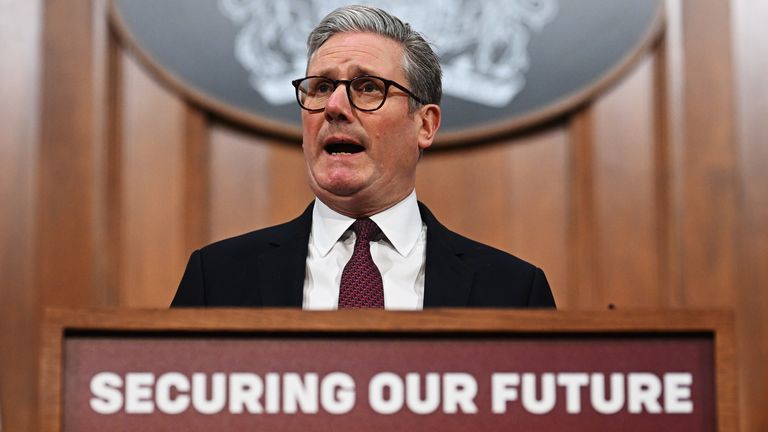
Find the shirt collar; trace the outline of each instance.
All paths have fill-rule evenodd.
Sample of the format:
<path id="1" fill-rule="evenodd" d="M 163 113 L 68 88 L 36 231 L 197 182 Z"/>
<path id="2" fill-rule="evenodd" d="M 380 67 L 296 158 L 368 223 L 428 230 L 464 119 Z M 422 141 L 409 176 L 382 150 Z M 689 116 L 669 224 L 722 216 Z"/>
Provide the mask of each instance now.
<path id="1" fill-rule="evenodd" d="M 370 217 L 375 222 L 398 253 L 403 256 L 407 256 L 417 243 L 422 230 L 422 222 L 417 202 L 415 190 L 404 199 L 392 207 Z M 337 213 L 316 198 L 313 210 L 311 240 L 322 255 L 327 255 L 334 245 L 349 228 L 356 219 Z"/>

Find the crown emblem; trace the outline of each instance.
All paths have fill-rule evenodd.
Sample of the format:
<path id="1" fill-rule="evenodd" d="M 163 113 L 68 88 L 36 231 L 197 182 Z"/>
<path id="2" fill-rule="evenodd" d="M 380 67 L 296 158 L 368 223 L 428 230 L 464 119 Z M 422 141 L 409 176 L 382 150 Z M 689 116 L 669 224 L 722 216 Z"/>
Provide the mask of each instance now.
<path id="1" fill-rule="evenodd" d="M 373 2 L 361 2 L 385 9 L 409 23 L 423 35 L 433 46 L 440 58 L 443 69 L 443 92 L 447 95 L 487 106 L 499 108 L 507 106 L 525 86 L 525 76 L 530 64 L 528 45 L 532 32 L 538 32 L 557 16 L 558 0 L 423 0 L 417 3 L 410 0 L 382 0 Z M 238 61 L 249 73 L 250 86 L 270 104 L 280 105 L 294 102 L 294 90 L 288 83 L 289 78 L 303 76 L 306 66 L 306 37 L 315 25 L 329 12 L 348 3 L 346 0 L 300 0 L 284 1 L 262 0 L 219 0 L 218 6 L 221 13 L 240 28 L 235 43 L 234 52 Z"/>

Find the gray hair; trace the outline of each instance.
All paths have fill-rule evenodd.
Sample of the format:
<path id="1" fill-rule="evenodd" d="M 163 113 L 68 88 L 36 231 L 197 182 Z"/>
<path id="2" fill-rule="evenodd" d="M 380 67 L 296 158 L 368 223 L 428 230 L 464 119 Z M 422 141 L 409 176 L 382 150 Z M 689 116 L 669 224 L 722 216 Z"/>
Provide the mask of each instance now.
<path id="1" fill-rule="evenodd" d="M 403 71 L 408 81 L 407 85 L 414 94 L 425 104 L 439 104 L 442 96 L 442 75 L 440 63 L 438 57 L 420 33 L 413 30 L 409 24 L 383 10 L 373 7 L 357 5 L 340 7 L 327 15 L 309 35 L 307 40 L 308 56 L 309 61 L 314 54 L 329 38 L 338 33 L 351 32 L 367 32 L 381 35 L 400 43 L 403 49 Z M 412 111 L 419 107 L 419 102 L 410 98 L 409 106 Z"/>

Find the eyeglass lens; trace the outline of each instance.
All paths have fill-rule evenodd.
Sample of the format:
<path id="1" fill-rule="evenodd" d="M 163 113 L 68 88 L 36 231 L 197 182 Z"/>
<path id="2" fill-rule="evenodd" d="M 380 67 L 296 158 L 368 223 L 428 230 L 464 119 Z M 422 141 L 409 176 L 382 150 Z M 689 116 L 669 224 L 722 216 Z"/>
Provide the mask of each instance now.
<path id="1" fill-rule="evenodd" d="M 364 76 L 355 78 L 348 82 L 339 80 L 339 84 L 346 84 L 348 96 L 351 102 L 356 108 L 364 110 L 370 110 L 379 108 L 383 103 L 386 97 L 387 88 L 386 84 L 383 80 L 373 77 Z M 316 110 L 324 108 L 336 88 L 334 81 L 327 78 L 317 77 L 311 77 L 305 79 L 299 83 L 298 87 L 299 101 L 304 108 L 311 110 Z"/>

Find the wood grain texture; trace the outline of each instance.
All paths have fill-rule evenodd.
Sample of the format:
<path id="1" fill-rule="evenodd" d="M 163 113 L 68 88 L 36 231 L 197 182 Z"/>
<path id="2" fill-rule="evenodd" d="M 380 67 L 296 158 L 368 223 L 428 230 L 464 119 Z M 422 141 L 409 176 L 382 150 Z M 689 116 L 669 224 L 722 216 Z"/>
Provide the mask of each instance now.
<path id="1" fill-rule="evenodd" d="M 38 426 L 40 431 L 60 431 L 62 415 L 61 395 L 62 385 L 62 339 L 64 326 L 61 320 L 55 318 L 51 319 L 45 318 L 49 316 L 48 312 L 42 321 L 41 326 L 39 369 L 39 405 Z"/>
<path id="2" fill-rule="evenodd" d="M 102 254 L 106 232 L 104 206 L 105 155 L 103 151 L 105 99 L 104 85 L 106 57 L 104 40 L 105 32 L 103 0 L 70 2 L 42 2 L 42 21 L 41 46 L 44 54 L 40 79 L 40 137 L 37 160 L 35 256 L 36 262 L 35 280 L 31 285 L 17 289 L 33 289 L 38 307 L 51 305 L 77 307 L 105 305 L 106 262 Z M 18 399 L 35 402 L 37 386 L 29 385 L 18 392 Z M 36 361 L 19 367 L 22 376 L 29 374 L 36 378 Z M 37 313 L 32 313 L 29 331 L 34 335 L 38 333 Z M 36 421 L 32 418 L 18 430 L 35 429 Z M 37 345 L 27 349 L 37 350 Z"/>
<path id="3" fill-rule="evenodd" d="M 113 150 L 109 144 L 110 132 L 109 116 L 112 109 L 109 83 L 110 62 L 115 49 L 111 46 L 107 21 L 106 0 L 92 0 L 90 13 L 92 46 L 91 51 L 92 95 L 93 103 L 91 116 L 92 120 L 92 140 L 91 145 L 93 162 L 91 183 L 93 188 L 91 232 L 93 249 L 89 304 L 93 306 L 104 306 L 115 305 L 117 301 L 117 286 L 111 285 L 114 281 L 111 277 L 113 255 L 103 252 L 109 249 L 110 235 L 114 228 L 109 207 L 112 190 L 110 163 L 113 157 Z"/>
<path id="4" fill-rule="evenodd" d="M 688 1 L 683 2 L 682 28 L 683 32 L 685 81 L 682 88 L 685 107 L 683 120 L 685 129 L 682 186 L 684 194 L 682 224 L 683 267 L 685 284 L 685 305 L 692 307 L 703 307 L 715 305 L 731 306 L 735 304 L 736 290 L 729 288 L 736 287 L 738 198 L 738 167 L 735 128 L 734 95 L 731 55 L 731 33 L 729 3 L 718 0 Z"/>
<path id="5" fill-rule="evenodd" d="M 123 93 L 124 103 L 123 156 L 122 160 L 123 184 L 122 236 L 124 246 L 120 304 L 127 307 L 161 307 L 169 305 L 186 261 L 184 211 L 186 149 L 184 139 L 185 120 L 183 103 L 160 87 L 129 57 L 123 59 L 124 84 Z"/>
<path id="6" fill-rule="evenodd" d="M 680 184 L 672 181 L 675 171 L 672 165 L 674 148 L 679 148 L 682 139 L 678 138 L 680 130 L 680 122 L 673 119 L 682 117 L 677 114 L 680 110 L 680 100 L 671 90 L 677 87 L 677 80 L 682 74 L 672 66 L 677 64 L 674 57 L 679 55 L 680 41 L 678 28 L 679 24 L 679 7 L 674 7 L 673 2 L 667 2 L 667 8 L 673 11 L 668 13 L 666 37 L 660 41 L 654 59 L 653 77 L 654 81 L 653 98 L 655 128 L 654 133 L 653 156 L 656 232 L 655 232 L 658 272 L 657 282 L 660 291 L 659 306 L 664 307 L 680 306 L 682 302 L 682 286 L 680 279 L 678 244 L 674 240 L 678 235 L 679 227 L 675 216 L 672 184 Z"/>
<path id="7" fill-rule="evenodd" d="M 116 307 L 120 300 L 120 289 L 123 272 L 124 250 L 122 226 L 123 216 L 123 201 L 124 195 L 123 186 L 123 112 L 124 108 L 123 87 L 123 55 L 122 48 L 109 31 L 107 35 L 106 84 L 105 140 L 104 145 L 106 171 L 104 188 L 106 193 L 104 208 L 106 223 L 106 245 L 102 245 L 106 251 L 103 255 L 107 258 L 104 296 L 106 305 Z"/>
<path id="8" fill-rule="evenodd" d="M 271 194 L 270 187 L 273 181 L 273 172 L 270 165 L 273 149 L 266 140 L 246 135 L 240 132 L 219 126 L 214 126 L 211 131 L 211 224 L 209 241 L 216 241 L 268 226 L 274 223 L 271 217 L 271 203 L 274 198 Z M 283 172 L 274 180 L 279 181 L 291 178 L 291 173 Z M 275 205 L 279 207 L 279 201 L 275 199 Z"/>
<path id="9" fill-rule="evenodd" d="M 270 198 L 268 207 L 269 211 L 269 224 L 271 225 L 284 222 L 293 219 L 299 215 L 315 197 L 308 185 L 307 170 L 303 153 L 301 147 L 292 143 L 283 143 L 271 141 L 266 144 L 270 147 L 269 167 L 270 176 L 268 193 Z"/>
<path id="10" fill-rule="evenodd" d="M 45 403 L 42 408 L 43 430 L 49 432 L 59 431 L 61 415 L 61 349 L 65 329 L 112 331 L 180 331 L 190 334 L 207 331 L 244 332 L 318 333 L 329 337 L 359 334 L 384 333 L 482 334 L 490 332 L 494 334 L 513 334 L 584 333 L 612 334 L 663 333 L 709 332 L 715 334 L 716 380 L 718 391 L 716 398 L 718 431 L 737 431 L 733 359 L 733 317 L 730 313 L 714 311 L 680 311 L 674 312 L 640 311 L 574 312 L 444 309 L 417 312 L 367 311 L 357 310 L 335 311 L 304 311 L 293 309 L 264 309 L 260 310 L 228 309 L 177 309 L 140 311 L 98 310 L 94 311 L 46 310 L 45 330 L 49 343 L 44 346 L 42 392 Z"/>
<path id="11" fill-rule="evenodd" d="M 683 235 L 685 200 L 685 140 L 686 134 L 684 84 L 686 79 L 684 65 L 684 55 L 683 13 L 683 0 L 668 0 L 667 5 L 667 27 L 666 36 L 660 46 L 661 50 L 657 56 L 659 68 L 657 72 L 660 87 L 656 89 L 659 97 L 657 115 L 659 119 L 657 150 L 657 185 L 659 200 L 660 220 L 667 222 L 660 225 L 668 230 L 662 234 L 667 238 L 659 255 L 667 259 L 662 282 L 668 293 L 665 304 L 674 307 L 684 307 L 686 294 Z"/>
<path id="12" fill-rule="evenodd" d="M 426 153 L 417 170 L 417 195 L 435 214 L 442 223 L 463 235 L 511 253 L 544 268 L 560 305 L 568 305 L 565 294 L 567 279 L 565 262 L 566 250 L 566 185 L 565 170 L 567 155 L 567 144 L 564 128 L 558 128 L 512 140 L 506 140 L 487 147 L 448 152 Z"/>
<path id="13" fill-rule="evenodd" d="M 288 143 L 280 143 L 242 133 L 218 124 L 211 129 L 211 228 L 209 241 L 214 241 L 284 222 L 297 217 L 314 198 L 306 181 L 304 157 L 299 146 Z"/>
<path id="14" fill-rule="evenodd" d="M 683 96 L 684 107 L 683 120 L 685 131 L 682 152 L 683 173 L 680 186 L 683 192 L 681 242 L 685 305 L 689 307 L 703 307 L 716 304 L 742 311 L 738 301 L 743 283 L 752 284 L 740 278 L 741 259 L 739 222 L 743 211 L 739 181 L 739 166 L 732 43 L 733 32 L 730 3 L 719 1 L 688 1 L 683 1 L 682 27 L 683 55 L 682 66 L 684 71 Z M 740 313 L 737 316 L 738 348 L 736 359 L 742 363 L 758 354 L 746 316 Z M 740 406 L 740 418 L 745 429 L 749 426 L 751 399 L 760 385 L 747 370 L 743 369 L 739 379 L 740 400 L 750 401 Z M 765 406 L 766 396 L 763 394 L 761 406 Z"/>
<path id="15" fill-rule="evenodd" d="M 35 190 L 36 166 L 39 132 L 39 78 L 41 71 L 39 44 L 42 24 L 41 15 L 42 1 L 15 0 L 0 2 L 0 98 L 0 232 L 0 427 L 4 431 L 34 430 L 36 417 L 36 376 L 34 366 L 38 355 L 37 338 L 38 298 L 34 283 L 35 217 L 36 209 Z"/>
<path id="16" fill-rule="evenodd" d="M 654 110 L 653 91 L 655 83 L 653 77 L 654 58 L 648 57 L 618 86 L 594 104 L 593 151 L 594 223 L 598 228 L 595 260 L 600 263 L 598 281 L 595 288 L 592 306 L 600 308 L 612 304 L 619 308 L 628 307 L 654 307 L 660 304 L 662 287 L 658 286 L 657 235 L 654 159 Z"/>
<path id="17" fill-rule="evenodd" d="M 238 332 L 278 331 L 289 332 L 340 332 L 345 333 L 394 332 L 412 333 L 427 332 L 455 332 L 500 331 L 513 333 L 581 332 L 591 330 L 611 332 L 627 331 L 638 332 L 666 332 L 670 331 L 695 332 L 710 330 L 722 331 L 724 343 L 733 337 L 732 330 L 734 317 L 732 312 L 713 309 L 668 311 L 641 309 L 621 311 L 562 311 L 495 309 L 439 308 L 426 311 L 346 310 L 328 311 L 305 311 L 294 308 L 264 308 L 260 309 L 230 308 L 127 309 L 98 309 L 80 310 L 64 308 L 45 309 L 46 328 L 67 328 L 75 330 L 118 330 L 122 331 L 151 330 L 196 331 L 215 329 Z"/>
<path id="18" fill-rule="evenodd" d="M 443 224 L 449 228 L 469 237 L 501 249 L 509 250 L 510 245 L 505 243 L 505 239 L 512 226 L 505 211 L 511 199 L 508 188 L 512 180 L 511 156 L 513 151 L 513 145 L 505 145 L 498 143 L 491 146 L 475 149 L 467 149 L 448 153 L 426 152 L 417 169 L 417 180 L 416 187 L 418 199 L 425 203 Z"/>
<path id="19" fill-rule="evenodd" d="M 69 3 L 45 2 L 43 41 L 45 56 L 41 87 L 41 123 L 37 196 L 38 206 L 37 247 L 38 281 L 42 304 L 68 306 L 86 305 L 90 303 L 93 287 L 95 265 L 94 256 L 97 192 L 98 170 L 97 128 L 94 115 L 98 103 L 96 99 L 93 32 L 93 3 L 85 1 Z"/>
<path id="20" fill-rule="evenodd" d="M 580 309 L 594 308 L 596 290 L 600 283 L 598 279 L 600 267 L 596 259 L 598 252 L 598 229 L 595 225 L 594 164 L 594 129 L 593 119 L 594 113 L 592 107 L 586 107 L 569 118 L 569 155 L 568 176 L 569 180 L 568 201 L 569 207 L 568 244 L 569 304 L 573 307 Z"/>
<path id="21" fill-rule="evenodd" d="M 186 104 L 183 111 L 184 121 L 184 158 L 183 162 L 184 172 L 184 218 L 185 238 L 184 251 L 190 251 L 200 247 L 208 242 L 210 222 L 210 151 L 209 126 L 206 114 L 195 107 Z"/>
<path id="22" fill-rule="evenodd" d="M 607 303 L 670 310 L 710 307 L 735 310 L 736 354 L 723 356 L 720 364 L 738 366 L 740 429 L 755 432 L 768 429 L 768 371 L 768 329 L 764 316 L 768 311 L 768 146 L 768 93 L 764 90 L 768 67 L 765 44 L 768 7 L 763 0 L 668 0 L 664 38 L 634 71 L 568 117 L 525 135 L 505 136 L 492 143 L 426 154 L 418 169 L 417 194 L 449 228 L 508 251 L 541 266 L 548 275 L 561 310 L 605 309 Z M 106 40 L 103 0 L 49 1 L 0 1 L 0 191 L 7 205 L 0 206 L 0 326 L 0 406 L 6 431 L 34 430 L 35 347 L 26 342 L 36 338 L 39 308 L 50 306 L 167 307 L 190 252 L 201 244 L 292 219 L 311 201 L 301 148 L 255 131 L 236 129 L 162 87 L 119 46 Z"/>
<path id="23" fill-rule="evenodd" d="M 736 81 L 738 85 L 738 134 L 742 212 L 739 224 L 741 250 L 739 266 L 738 291 L 738 331 L 743 334 L 741 341 L 747 348 L 739 351 L 742 368 L 749 372 L 743 374 L 740 383 L 742 390 L 742 429 L 748 431 L 768 430 L 768 397 L 764 391 L 768 386 L 768 372 L 765 365 L 768 360 L 768 294 L 765 289 L 768 285 L 768 189 L 768 104 L 768 92 L 766 88 L 765 78 L 768 74 L 768 46 L 764 43 L 768 38 L 768 2 L 756 0 L 738 0 L 733 3 L 734 24 Z"/>
<path id="24" fill-rule="evenodd" d="M 215 124 L 210 131 L 211 146 L 210 153 L 211 175 L 210 181 L 211 195 L 209 242 L 211 242 L 230 237 L 269 225 L 269 201 L 269 157 L 270 149 L 263 140 Z"/>
<path id="25" fill-rule="evenodd" d="M 505 249 L 544 269 L 559 309 L 564 310 L 573 308 L 568 295 L 569 284 L 568 263 L 568 228 L 569 224 L 568 201 L 568 159 L 569 155 L 567 130 L 564 124 L 511 144 L 512 150 L 508 156 L 510 171 L 505 210 L 507 230 L 503 245 Z"/>

